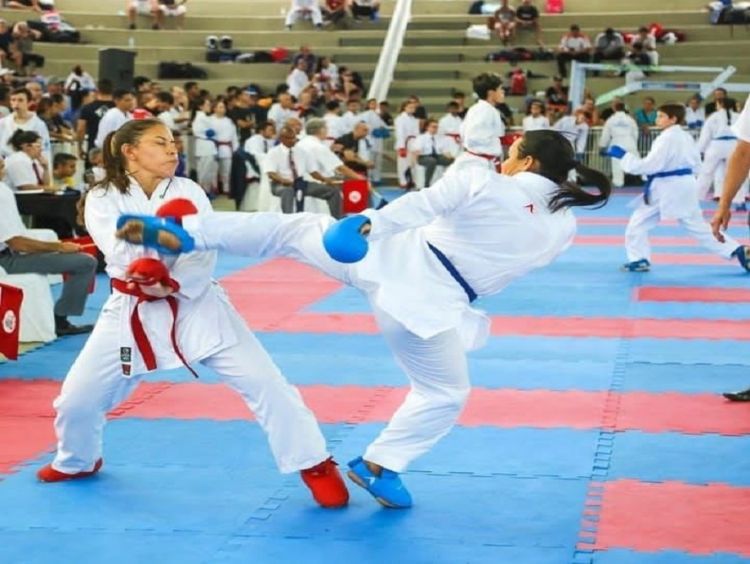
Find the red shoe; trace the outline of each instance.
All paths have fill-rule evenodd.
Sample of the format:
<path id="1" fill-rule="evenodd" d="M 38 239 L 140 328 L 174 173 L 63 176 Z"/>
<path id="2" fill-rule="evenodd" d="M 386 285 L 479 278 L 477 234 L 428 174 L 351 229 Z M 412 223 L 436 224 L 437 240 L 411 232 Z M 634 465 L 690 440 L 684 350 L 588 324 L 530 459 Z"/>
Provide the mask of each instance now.
<path id="1" fill-rule="evenodd" d="M 103 459 L 99 458 L 96 462 L 94 468 L 90 471 L 84 471 L 73 474 L 70 474 L 58 471 L 53 468 L 51 464 L 48 464 L 40 469 L 37 473 L 38 479 L 43 482 L 57 482 L 70 480 L 89 477 L 95 475 L 101 468 L 103 464 Z"/>
<path id="2" fill-rule="evenodd" d="M 312 492 L 314 498 L 318 504 L 325 508 L 337 508 L 346 506 L 348 504 L 349 494 L 342 477 L 333 458 L 329 457 L 328 459 L 313 467 L 301 471 L 300 473 L 303 481 Z"/>

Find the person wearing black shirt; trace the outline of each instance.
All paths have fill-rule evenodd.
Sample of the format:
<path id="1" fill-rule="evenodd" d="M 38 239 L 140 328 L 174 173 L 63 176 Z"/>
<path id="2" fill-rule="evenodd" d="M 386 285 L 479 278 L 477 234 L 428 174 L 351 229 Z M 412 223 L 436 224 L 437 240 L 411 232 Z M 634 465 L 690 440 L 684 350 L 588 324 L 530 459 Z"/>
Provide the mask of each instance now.
<path id="1" fill-rule="evenodd" d="M 495 105 L 496 109 L 500 112 L 502 120 L 506 127 L 513 126 L 513 113 L 510 107 L 504 102 Z"/>
<path id="2" fill-rule="evenodd" d="M 564 111 L 567 109 L 568 101 L 568 87 L 563 86 L 563 80 L 561 76 L 555 76 L 553 79 L 553 84 L 546 90 L 545 95 L 547 106 L 557 111 Z"/>
<path id="3" fill-rule="evenodd" d="M 380 116 L 384 123 L 389 127 L 393 127 L 394 120 L 390 112 L 390 104 L 386 101 L 381 101 L 379 104 Z"/>
<path id="4" fill-rule="evenodd" d="M 95 145 L 95 141 L 98 131 L 100 121 L 105 113 L 115 105 L 112 97 L 113 85 L 109 79 L 100 79 L 97 84 L 96 99 L 92 102 L 82 106 L 76 126 L 76 135 L 78 142 L 78 150 L 80 158 L 87 159 L 88 153 Z M 86 144 L 84 149 L 84 140 Z"/>
<path id="5" fill-rule="evenodd" d="M 522 5 L 517 8 L 515 12 L 516 29 L 532 29 L 535 34 L 535 38 L 538 45 L 542 46 L 543 44 L 541 37 L 541 27 L 539 23 L 539 19 L 540 15 L 538 9 L 532 4 L 532 0 L 523 0 Z"/>
<path id="6" fill-rule="evenodd" d="M 719 99 L 722 100 L 727 98 L 727 90 L 723 88 L 719 87 L 714 90 L 713 95 L 714 101 L 710 102 L 705 105 L 705 116 L 707 117 L 716 111 L 716 104 L 715 100 Z"/>
<path id="7" fill-rule="evenodd" d="M 368 170 L 373 168 L 374 164 L 369 158 L 369 141 L 366 139 L 369 131 L 367 124 L 360 122 L 355 125 L 353 132 L 340 136 L 334 144 L 342 146 L 341 155 L 345 165 L 360 174 L 367 176 Z M 366 152 L 360 152 L 363 144 L 366 148 Z"/>
<path id="8" fill-rule="evenodd" d="M 452 97 L 452 101 L 458 104 L 459 110 L 457 114 L 462 120 L 465 119 L 468 110 L 465 106 L 465 93 L 458 91 L 454 91 Z"/>

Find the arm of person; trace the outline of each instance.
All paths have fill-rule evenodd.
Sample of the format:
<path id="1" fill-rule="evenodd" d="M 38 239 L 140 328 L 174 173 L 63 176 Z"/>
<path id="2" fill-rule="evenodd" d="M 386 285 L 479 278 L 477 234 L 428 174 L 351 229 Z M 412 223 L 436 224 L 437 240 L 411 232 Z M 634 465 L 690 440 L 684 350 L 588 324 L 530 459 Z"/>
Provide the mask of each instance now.
<path id="1" fill-rule="evenodd" d="M 323 184 L 331 186 L 336 185 L 341 183 L 334 179 L 326 177 L 317 171 L 313 171 L 309 173 L 314 179 Z"/>
<path id="2" fill-rule="evenodd" d="M 429 224 L 438 217 L 447 215 L 472 199 L 471 186 L 479 179 L 462 177 L 453 174 L 444 176 L 439 180 L 428 190 L 423 190 L 406 194 L 379 210 L 367 210 L 362 213 L 370 219 L 371 225 L 369 239 L 375 240 L 387 237 L 406 230 L 420 227 Z M 491 178 L 489 170 L 471 174 L 483 174 L 485 183 Z"/>
<path id="3" fill-rule="evenodd" d="M 608 147 L 611 141 L 611 127 L 607 125 L 606 120 L 602 129 L 602 133 L 599 142 L 599 147 L 603 149 Z"/>
<path id="4" fill-rule="evenodd" d="M 651 150 L 646 157 L 642 158 L 635 154 L 629 152 L 625 154 L 620 163 L 624 172 L 637 175 L 648 175 L 657 173 L 663 171 L 670 161 L 670 147 L 668 142 L 659 142 L 662 138 L 658 138 Z"/>
<path id="5" fill-rule="evenodd" d="M 337 173 L 349 179 L 361 179 L 364 177 L 347 166 L 343 164 L 335 169 Z"/>
<path id="6" fill-rule="evenodd" d="M 272 171 L 267 171 L 267 173 L 272 182 L 282 185 L 287 186 L 293 186 L 293 181 L 283 178 L 278 172 Z"/>
<path id="7" fill-rule="evenodd" d="M 87 124 L 86 120 L 78 119 L 76 123 L 76 136 L 77 146 L 80 158 L 85 158 L 84 149 L 84 143 L 86 135 L 86 128 Z"/>
<path id="8" fill-rule="evenodd" d="M 20 235 L 9 238 L 4 242 L 13 252 L 30 254 L 35 253 L 50 253 L 54 252 L 67 253 L 75 253 L 81 251 L 81 246 L 75 243 L 54 241 L 54 242 L 41 241 L 24 236 Z"/>

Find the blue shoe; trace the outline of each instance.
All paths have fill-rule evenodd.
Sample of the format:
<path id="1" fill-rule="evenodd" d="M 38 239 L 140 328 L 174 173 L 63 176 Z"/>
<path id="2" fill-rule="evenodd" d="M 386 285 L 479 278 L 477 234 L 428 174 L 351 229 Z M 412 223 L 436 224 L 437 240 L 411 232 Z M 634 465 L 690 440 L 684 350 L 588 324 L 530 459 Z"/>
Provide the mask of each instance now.
<path id="1" fill-rule="evenodd" d="M 620 269 L 621 271 L 628 272 L 646 272 L 650 271 L 650 262 L 646 259 L 641 259 L 636 261 L 625 263 Z"/>
<path id="2" fill-rule="evenodd" d="M 412 506 L 412 499 L 410 494 L 403 484 L 398 473 L 383 468 L 380 476 L 376 476 L 369 469 L 361 456 L 347 463 L 350 469 L 347 474 L 352 481 L 369 492 L 382 506 L 389 508 L 407 508 Z"/>
<path id="3" fill-rule="evenodd" d="M 190 252 L 194 249 L 195 243 L 193 238 L 179 225 L 171 219 L 153 216 L 132 214 L 120 215 L 116 226 L 119 231 L 129 221 L 138 221 L 142 223 L 142 241 L 137 238 L 130 238 L 130 233 L 117 233 L 119 237 L 133 244 L 140 244 L 146 247 L 155 249 L 161 254 L 173 255 Z M 179 241 L 179 248 L 169 248 L 159 243 L 159 233 L 161 231 L 169 233 L 175 236 Z"/>
<path id="4" fill-rule="evenodd" d="M 741 245 L 730 255 L 735 258 L 736 258 L 745 271 L 750 272 L 750 247 L 745 245 Z"/>

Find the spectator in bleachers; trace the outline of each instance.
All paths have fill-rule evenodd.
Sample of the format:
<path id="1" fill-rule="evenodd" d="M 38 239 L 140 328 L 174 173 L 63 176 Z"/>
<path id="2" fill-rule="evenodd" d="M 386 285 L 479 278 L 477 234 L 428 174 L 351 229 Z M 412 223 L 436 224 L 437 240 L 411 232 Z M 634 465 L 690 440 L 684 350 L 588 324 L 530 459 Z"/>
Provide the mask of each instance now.
<path id="1" fill-rule="evenodd" d="M 616 97 L 612 99 L 609 107 L 600 112 L 600 121 L 604 123 L 617 111 L 616 106 L 617 108 L 618 103 L 623 103 L 624 107 L 625 106 L 623 98 Z M 623 110 L 628 113 L 627 109 Z"/>
<path id="2" fill-rule="evenodd" d="M 81 65 L 76 65 L 71 72 L 66 78 L 63 85 L 63 91 L 70 99 L 70 106 L 75 115 L 73 121 L 78 118 L 78 114 L 83 104 L 83 100 L 86 94 L 96 90 L 96 82 L 92 76 L 83 69 Z"/>
<path id="3" fill-rule="evenodd" d="M 191 115 L 188 98 L 184 88 L 177 86 L 171 86 L 170 93 L 172 94 L 174 102 L 171 112 L 175 123 L 177 127 L 180 131 L 186 131 L 189 127 Z"/>
<path id="4" fill-rule="evenodd" d="M 578 161 L 583 163 L 590 128 L 584 111 L 580 109 L 576 111 L 574 115 L 570 115 L 568 108 L 562 112 L 555 112 L 553 115 L 553 122 L 551 129 L 557 131 L 565 137 L 572 145 Z M 572 175 L 576 175 L 573 170 Z"/>
<path id="5" fill-rule="evenodd" d="M 323 57 L 319 58 L 315 72 L 319 77 L 319 82 L 325 85 L 326 88 L 334 89 L 338 86 L 339 80 L 339 73 L 337 65 L 334 64 L 329 57 Z"/>
<path id="6" fill-rule="evenodd" d="M 326 24 L 337 26 L 347 18 L 347 12 L 348 0 L 325 0 L 322 9 L 323 17 Z"/>
<path id="7" fill-rule="evenodd" d="M 290 117 L 284 122 L 283 126 L 294 130 L 298 138 L 301 139 L 304 135 L 304 124 L 302 120 L 297 117 Z"/>
<path id="8" fill-rule="evenodd" d="M 313 105 L 315 92 L 316 92 L 315 88 L 310 83 L 299 95 L 295 108 L 298 114 L 298 116 L 303 122 L 312 117 L 317 117 L 317 110 Z"/>
<path id="9" fill-rule="evenodd" d="M 461 140 L 460 133 L 463 120 L 460 116 L 458 103 L 454 101 L 450 101 L 446 107 L 447 113 L 438 120 L 438 134 L 445 138 L 448 152 L 453 158 L 457 157 L 461 150 Z"/>
<path id="10" fill-rule="evenodd" d="M 342 214 L 342 198 L 340 188 L 329 181 L 317 170 L 311 156 L 297 147 L 297 132 L 289 126 L 283 126 L 279 132 L 280 143 L 270 150 L 265 159 L 265 171 L 271 181 L 271 192 L 281 198 L 281 206 L 283 213 L 293 213 L 295 209 L 295 187 L 308 173 L 319 182 L 307 182 L 304 195 L 326 200 L 332 217 L 339 218 Z"/>
<path id="11" fill-rule="evenodd" d="M 272 122 L 279 127 L 283 126 L 288 119 L 298 117 L 298 114 L 294 106 L 294 102 L 290 94 L 286 93 L 280 93 L 277 98 L 278 101 L 272 105 L 267 114 L 267 120 Z"/>
<path id="12" fill-rule="evenodd" d="M 276 145 L 276 128 L 274 124 L 270 122 L 266 122 L 259 125 L 258 132 L 253 135 L 244 142 L 244 151 L 255 157 L 257 163 Z M 259 170 L 255 171 L 260 174 Z"/>
<path id="13" fill-rule="evenodd" d="M 380 116 L 388 128 L 394 126 L 394 119 L 390 112 L 390 105 L 388 101 L 382 101 L 378 103 Z"/>
<path id="14" fill-rule="evenodd" d="M 540 16 L 538 9 L 533 4 L 532 0 L 522 0 L 522 4 L 515 10 L 515 16 L 516 30 L 527 29 L 532 29 L 534 32 L 536 41 L 539 46 L 543 46 L 543 42 L 541 36 L 542 29 L 539 22 Z"/>
<path id="15" fill-rule="evenodd" d="M 188 0 L 157 0 L 154 13 L 154 23 L 151 28 L 157 30 L 163 27 L 165 17 L 174 17 L 177 29 L 183 29 L 185 17 L 187 10 L 186 5 Z"/>
<path id="16" fill-rule="evenodd" d="M 610 27 L 603 32 L 598 34 L 595 39 L 594 44 L 593 63 L 599 63 L 605 60 L 610 60 L 621 61 L 625 56 L 625 42 L 622 34 Z"/>
<path id="17" fill-rule="evenodd" d="M 95 96 L 95 100 L 82 106 L 78 118 L 76 125 L 76 135 L 78 143 L 79 158 L 85 158 L 88 154 L 96 145 L 96 138 L 100 121 L 107 111 L 115 105 L 112 96 L 113 89 L 112 82 L 108 79 L 100 79 L 97 83 L 97 87 Z"/>
<path id="18" fill-rule="evenodd" d="M 3 0 L 2 7 L 6 8 L 26 10 L 32 10 L 39 13 L 43 11 L 54 7 L 54 0 Z"/>
<path id="19" fill-rule="evenodd" d="M 52 186 L 58 191 L 63 191 L 77 188 L 75 177 L 77 166 L 77 160 L 76 156 L 69 153 L 62 152 L 54 154 L 52 169 Z"/>
<path id="20" fill-rule="evenodd" d="M 533 131 L 543 129 L 549 129 L 550 125 L 549 120 L 545 114 L 544 103 L 538 100 L 533 100 L 529 105 L 528 115 L 523 118 L 522 126 L 524 132 Z"/>
<path id="21" fill-rule="evenodd" d="M 42 85 L 39 81 L 35 80 L 28 80 L 24 86 L 31 96 L 29 103 L 29 108 L 31 111 L 35 111 L 39 103 L 42 99 L 44 95 L 44 89 Z"/>
<path id="22" fill-rule="evenodd" d="M 326 112 L 323 117 L 326 124 L 328 135 L 327 141 L 329 145 L 333 145 L 336 139 L 346 133 L 345 127 L 340 114 L 340 103 L 335 100 L 326 103 Z"/>
<path id="23" fill-rule="evenodd" d="M 216 188 L 218 165 L 216 157 L 218 152 L 213 140 L 217 133 L 213 128 L 210 116 L 212 109 L 212 102 L 209 97 L 205 97 L 199 103 L 194 113 L 191 126 L 195 142 L 194 151 L 197 173 L 197 182 L 209 195 L 213 194 Z"/>
<path id="24" fill-rule="evenodd" d="M 568 87 L 563 85 L 563 78 L 560 76 L 554 76 L 552 85 L 545 90 L 545 97 L 548 108 L 549 107 L 554 111 L 563 112 L 567 109 L 568 103 Z"/>
<path id="25" fill-rule="evenodd" d="M 10 45 L 10 60 L 12 60 L 18 71 L 27 74 L 33 68 L 43 66 L 44 58 L 37 54 L 33 53 L 33 42 L 41 37 L 41 33 L 38 31 L 29 27 L 27 21 L 18 21 L 12 28 L 12 41 Z"/>
<path id="26" fill-rule="evenodd" d="M 501 4 L 494 13 L 490 20 L 491 28 L 495 31 L 497 36 L 501 41 L 503 45 L 507 45 L 512 39 L 515 33 L 516 21 L 516 17 L 515 10 L 509 6 L 508 0 L 502 0 Z"/>
<path id="27" fill-rule="evenodd" d="M 305 126 L 306 136 L 297 142 L 297 147 L 312 159 L 312 168 L 320 173 L 326 182 L 332 186 L 338 184 L 334 177 L 338 175 L 350 179 L 360 179 L 360 175 L 345 164 L 329 147 L 326 142 L 330 134 L 326 129 L 326 122 L 320 118 L 311 118 Z M 305 178 L 309 183 L 319 180 L 308 173 Z"/>
<path id="28" fill-rule="evenodd" d="M 295 65 L 285 80 L 288 87 L 288 93 L 296 99 L 302 91 L 310 82 L 308 74 L 308 68 L 307 63 L 304 59 L 300 58 Z"/>
<path id="29" fill-rule="evenodd" d="M 468 110 L 465 105 L 465 93 L 458 91 L 454 91 L 452 95 L 452 101 L 458 104 L 459 108 L 458 112 L 458 116 L 463 120 L 465 117 Z"/>
<path id="30" fill-rule="evenodd" d="M 0 120 L 10 114 L 10 89 L 6 86 L 0 82 Z M 0 69 L 0 73 L 3 70 L 8 70 L 6 69 Z"/>
<path id="31" fill-rule="evenodd" d="M 44 122 L 48 129 L 51 140 L 66 143 L 71 143 L 75 140 L 71 125 L 63 119 L 62 115 L 66 107 L 66 100 L 62 94 L 53 94 L 42 99 L 37 109 L 37 114 Z"/>
<path id="32" fill-rule="evenodd" d="M 135 108 L 136 99 L 134 95 L 130 90 L 118 89 L 113 92 L 113 100 L 114 106 L 108 110 L 102 117 L 99 123 L 95 140 L 95 145 L 101 148 L 105 138 L 109 133 L 116 130 L 125 123 L 133 118 L 132 112 Z"/>
<path id="33" fill-rule="evenodd" d="M 293 25 L 303 19 L 310 19 L 317 28 L 321 28 L 323 23 L 321 9 L 319 4 L 319 0 L 291 0 L 291 5 L 286 17 L 285 24 L 287 30 L 291 30 Z"/>
<path id="34" fill-rule="evenodd" d="M 631 56 L 632 54 L 632 48 L 640 49 L 636 52 L 636 56 L 640 50 L 648 59 L 648 63 L 655 66 L 659 64 L 659 55 L 656 48 L 656 38 L 647 27 L 643 26 L 639 28 L 638 33 L 633 39 L 631 43 Z"/>
<path id="35" fill-rule="evenodd" d="M 229 193 L 229 180 L 231 171 L 232 155 L 239 147 L 239 143 L 236 126 L 226 114 L 226 104 L 223 98 L 218 98 L 213 105 L 212 115 L 210 117 L 210 124 L 215 133 L 212 140 L 216 147 L 216 154 L 218 169 L 218 187 L 217 191 L 220 193 Z"/>
<path id="36" fill-rule="evenodd" d="M 716 101 L 725 99 L 728 95 L 726 88 L 718 87 L 713 92 L 713 101 L 706 104 L 705 107 L 705 114 L 706 118 L 716 111 Z"/>
<path id="37" fill-rule="evenodd" d="M 608 149 L 610 145 L 616 145 L 621 147 L 627 151 L 636 154 L 638 153 L 637 143 L 639 132 L 638 124 L 626 111 L 624 102 L 620 100 L 613 104 L 614 113 L 606 120 L 603 128 L 599 143 L 599 147 L 602 151 Z M 619 159 L 611 158 L 613 186 L 618 187 L 624 187 L 625 177 Z"/>
<path id="38" fill-rule="evenodd" d="M 452 148 L 447 142 L 446 138 L 438 134 L 438 122 L 433 119 L 427 119 L 425 125 L 425 132 L 416 137 L 412 145 L 412 150 L 416 157 L 417 164 L 425 168 L 425 187 L 431 186 L 433 176 L 438 165 L 445 167 L 450 166 L 454 159 L 451 152 Z"/>
<path id="39" fill-rule="evenodd" d="M 12 31 L 6 20 L 0 18 L 0 66 L 5 66 L 11 54 L 11 43 L 13 42 Z"/>
<path id="40" fill-rule="evenodd" d="M 29 110 L 29 103 L 31 96 L 28 90 L 24 88 L 15 89 L 11 94 L 10 101 L 12 112 L 7 116 L 0 120 L 0 155 L 7 156 L 11 154 L 12 150 L 9 144 L 10 139 L 16 130 L 21 130 L 32 131 L 39 135 L 42 141 L 43 152 L 48 161 L 51 156 L 51 147 L 49 133 L 47 127 L 41 119 L 34 113 Z"/>
<path id="41" fill-rule="evenodd" d="M 312 72 L 316 67 L 318 63 L 318 58 L 312 52 L 308 45 L 301 45 L 297 53 L 292 57 L 291 66 L 296 67 L 300 60 L 304 61 L 306 65 L 305 68 L 306 72 Z"/>
<path id="42" fill-rule="evenodd" d="M 574 60 L 581 62 L 590 62 L 592 46 L 589 37 L 581 32 L 580 28 L 576 23 L 570 26 L 569 33 L 564 34 L 558 47 L 556 57 L 558 68 L 558 74 L 563 77 L 567 75 L 567 62 Z"/>
<path id="43" fill-rule="evenodd" d="M 18 210 L 15 197 L 10 188 L 0 181 L 0 267 L 10 274 L 36 273 L 41 274 L 66 274 L 63 283 L 62 292 L 54 307 L 55 328 L 57 336 L 62 336 L 91 332 L 92 325 L 74 326 L 67 320 L 68 316 L 82 314 L 88 297 L 88 289 L 96 274 L 97 261 L 89 255 L 81 252 L 81 247 L 74 243 L 54 241 L 48 242 L 35 239 L 27 236 L 27 232 Z M 0 158 L 0 179 L 3 175 L 3 164 Z"/>
<path id="44" fill-rule="evenodd" d="M 601 125 L 601 120 L 600 115 L 596 107 L 594 99 L 588 94 L 584 99 L 583 105 L 576 109 L 576 111 L 581 110 L 586 117 L 587 123 L 589 127 L 593 127 L 595 125 Z"/>
<path id="45" fill-rule="evenodd" d="M 201 90 L 198 83 L 194 81 L 188 81 L 184 83 L 183 87 L 187 100 L 188 106 L 184 109 L 191 112 L 195 111 L 199 102 L 202 102 L 205 96 L 201 94 Z"/>
<path id="46" fill-rule="evenodd" d="M 701 95 L 697 94 L 688 99 L 686 107 L 685 121 L 688 128 L 691 129 L 700 129 L 703 125 L 706 119 L 705 111 L 703 107 L 701 107 L 702 100 Z"/>
<path id="47" fill-rule="evenodd" d="M 420 124 L 415 115 L 417 104 L 413 99 L 409 99 L 402 104 L 400 113 L 396 118 L 394 122 L 395 132 L 395 148 L 397 155 L 397 170 L 399 186 L 404 189 L 409 187 L 410 182 L 407 176 L 411 168 L 411 161 L 410 156 L 412 143 L 420 133 Z"/>
<path id="48" fill-rule="evenodd" d="M 84 179 L 89 189 L 105 178 L 106 172 L 103 166 L 103 153 L 101 148 L 93 147 L 86 156 L 86 159 L 89 164 L 89 167 L 84 174 Z"/>
<path id="49" fill-rule="evenodd" d="M 638 125 L 644 133 L 648 133 L 650 127 L 655 126 L 657 114 L 654 98 L 649 96 L 643 98 L 641 108 L 635 111 L 634 117 Z"/>
<path id="50" fill-rule="evenodd" d="M 356 123 L 352 131 L 336 139 L 335 145 L 341 147 L 341 153 L 343 158 L 344 164 L 352 170 L 366 178 L 369 171 L 374 168 L 375 164 L 372 157 L 371 147 L 368 138 L 369 130 L 366 123 L 360 121 Z"/>
<path id="51" fill-rule="evenodd" d="M 172 111 L 174 103 L 174 98 L 170 92 L 161 91 L 154 94 L 154 104 L 152 113 L 172 131 L 176 131 L 178 127 L 174 119 L 174 115 Z"/>
<path id="52" fill-rule="evenodd" d="M 17 129 L 9 139 L 10 148 L 13 152 L 5 160 L 5 178 L 9 186 L 16 191 L 36 190 L 53 191 L 57 190 L 52 186 L 49 163 L 43 150 L 42 138 L 37 132 Z"/>
<path id="53" fill-rule="evenodd" d="M 352 15 L 355 20 L 362 18 L 368 18 L 372 21 L 378 21 L 379 17 L 380 4 L 380 0 L 351 0 L 351 9 Z"/>
<path id="54" fill-rule="evenodd" d="M 227 114 L 237 126 L 240 144 L 242 144 L 252 135 L 255 125 L 261 123 L 260 120 L 256 120 L 257 100 L 257 94 L 252 96 L 248 90 L 242 90 L 235 98 L 232 107 Z"/>
<path id="55" fill-rule="evenodd" d="M 361 119 L 359 116 L 361 108 L 360 101 L 357 99 L 350 99 L 347 103 L 347 110 L 341 117 L 340 126 L 344 133 L 345 134 L 352 132 L 355 126 Z"/>

